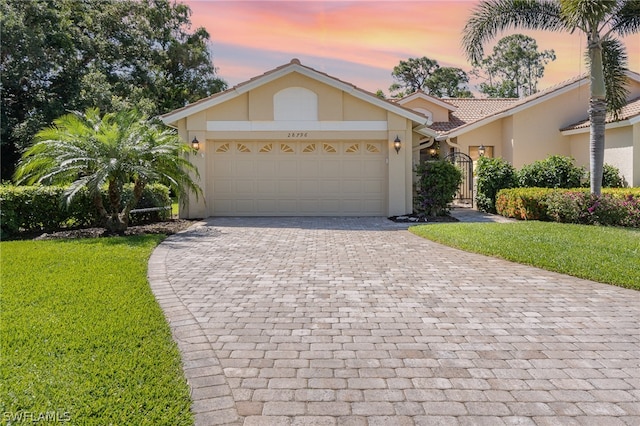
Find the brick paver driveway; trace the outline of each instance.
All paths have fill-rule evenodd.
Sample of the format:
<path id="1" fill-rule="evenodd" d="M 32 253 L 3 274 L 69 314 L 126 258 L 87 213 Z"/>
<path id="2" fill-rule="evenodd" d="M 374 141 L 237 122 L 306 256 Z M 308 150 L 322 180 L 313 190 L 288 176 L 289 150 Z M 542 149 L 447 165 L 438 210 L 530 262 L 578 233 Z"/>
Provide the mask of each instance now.
<path id="1" fill-rule="evenodd" d="M 549 424 L 640 425 L 640 293 L 450 249 L 415 236 L 382 218 L 219 218 L 163 241 L 151 258 L 149 276 L 152 288 L 167 316 L 183 356 L 185 374 L 191 385 L 196 424 L 285 425 L 289 424 L 392 425 L 431 424 L 454 425 Z"/>

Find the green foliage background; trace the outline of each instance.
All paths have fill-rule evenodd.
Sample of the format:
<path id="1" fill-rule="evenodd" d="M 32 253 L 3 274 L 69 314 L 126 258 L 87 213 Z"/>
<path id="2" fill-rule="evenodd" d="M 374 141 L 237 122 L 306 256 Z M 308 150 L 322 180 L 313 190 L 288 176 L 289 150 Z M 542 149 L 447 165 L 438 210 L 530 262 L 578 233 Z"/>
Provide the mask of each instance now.
<path id="1" fill-rule="evenodd" d="M 30 145 L 35 133 L 70 110 L 84 110 L 89 107 L 97 107 L 105 113 L 136 106 L 152 117 L 227 88 L 226 83 L 217 77 L 210 53 L 209 35 L 204 28 L 191 28 L 190 9 L 185 5 L 168 0 L 0 0 L 1 78 L 1 179 L 10 179 L 21 151 Z"/>
<path id="2" fill-rule="evenodd" d="M 0 213 L 0 226 L 2 239 L 14 235 L 20 231 L 24 232 L 35 231 L 52 231 L 71 226 L 100 226 L 99 216 L 86 188 L 67 206 L 63 200 L 64 186 L 24 186 L 2 185 L 0 189 L 0 202 L 2 206 Z M 172 205 L 168 188 L 158 184 L 146 185 L 137 208 L 143 208 Z M 170 212 L 166 211 L 131 215 L 133 224 L 145 221 L 164 219 Z M 132 195 L 133 186 L 129 184 L 125 188 L 123 196 L 125 203 Z M 107 198 L 106 189 L 103 193 L 103 199 Z"/>

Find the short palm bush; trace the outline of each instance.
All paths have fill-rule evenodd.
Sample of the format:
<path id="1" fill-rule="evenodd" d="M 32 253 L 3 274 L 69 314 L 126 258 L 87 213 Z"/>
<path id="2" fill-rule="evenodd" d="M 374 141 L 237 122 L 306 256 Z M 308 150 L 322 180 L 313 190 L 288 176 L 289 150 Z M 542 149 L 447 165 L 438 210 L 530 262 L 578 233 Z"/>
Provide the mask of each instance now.
<path id="1" fill-rule="evenodd" d="M 51 127 L 41 130 L 36 136 L 36 143 L 25 152 L 16 172 L 15 178 L 19 184 L 50 184 L 69 185 L 63 196 L 68 204 L 82 189 L 86 188 L 107 231 L 111 233 L 123 233 L 129 222 L 129 213 L 137 204 L 146 186 L 150 183 L 161 183 L 171 188 L 172 192 L 182 198 L 189 190 L 199 196 L 202 192 L 189 173 L 197 174 L 197 169 L 183 155 L 191 150 L 173 130 L 161 128 L 137 110 L 127 110 L 101 115 L 99 109 L 89 109 L 84 113 L 74 112 L 56 119 Z M 132 198 L 123 200 L 123 187 L 128 184 L 133 184 Z M 108 202 L 104 203 L 100 193 L 103 187 L 107 188 Z"/>

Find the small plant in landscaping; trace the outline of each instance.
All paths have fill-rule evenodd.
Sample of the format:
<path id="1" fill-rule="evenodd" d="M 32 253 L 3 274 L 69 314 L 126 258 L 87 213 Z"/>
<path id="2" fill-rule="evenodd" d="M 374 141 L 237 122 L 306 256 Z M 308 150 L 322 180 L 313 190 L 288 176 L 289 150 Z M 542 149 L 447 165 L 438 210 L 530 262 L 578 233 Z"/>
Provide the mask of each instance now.
<path id="1" fill-rule="evenodd" d="M 458 189 L 462 181 L 462 173 L 456 166 L 447 161 L 427 161 L 416 166 L 415 171 L 418 176 L 417 194 L 415 208 L 416 212 L 421 215 L 430 216 L 438 216 L 448 214 L 449 205 L 453 200 Z"/>
<path id="2" fill-rule="evenodd" d="M 547 214 L 546 195 L 553 190 L 545 188 L 514 188 L 501 190 L 498 194 L 495 205 L 498 213 L 506 217 L 511 217 L 523 220 L 545 220 Z"/>
<path id="3" fill-rule="evenodd" d="M 496 212 L 495 204 L 498 191 L 504 188 L 513 188 L 516 184 L 516 170 L 512 165 L 502 158 L 492 158 L 482 157 L 478 160 L 475 173 L 477 177 L 477 191 L 476 202 L 478 210 L 494 213 Z"/>
<path id="4" fill-rule="evenodd" d="M 24 186 L 0 185 L 0 234 L 2 238 L 12 237 L 22 232 L 43 231 L 49 232 L 71 227 L 95 227 L 100 226 L 100 220 L 94 204 L 86 188 L 81 189 L 69 204 L 60 203 L 66 188 L 61 186 Z M 158 184 L 148 184 L 144 188 L 137 204 L 138 208 L 160 207 L 169 205 L 171 201 L 168 187 Z M 137 214 L 130 219 L 132 224 L 162 220 L 166 219 L 169 213 L 165 210 Z M 133 197 L 133 184 L 128 184 L 123 187 L 122 199 L 125 202 Z M 104 187 L 100 192 L 104 203 L 107 203 L 108 195 Z"/>
<path id="5" fill-rule="evenodd" d="M 627 186 L 627 183 L 625 181 L 618 168 L 609 164 L 604 164 L 603 169 L 603 173 L 602 188 L 622 188 Z M 584 184 L 585 188 L 589 186 L 590 176 L 590 172 L 587 172 L 587 178 Z"/>
<path id="6" fill-rule="evenodd" d="M 517 173 L 519 187 L 563 188 L 573 188 L 580 187 L 585 176 L 585 170 L 581 167 L 575 166 L 573 158 L 555 155 L 542 160 L 536 161 L 532 164 L 526 165 Z"/>

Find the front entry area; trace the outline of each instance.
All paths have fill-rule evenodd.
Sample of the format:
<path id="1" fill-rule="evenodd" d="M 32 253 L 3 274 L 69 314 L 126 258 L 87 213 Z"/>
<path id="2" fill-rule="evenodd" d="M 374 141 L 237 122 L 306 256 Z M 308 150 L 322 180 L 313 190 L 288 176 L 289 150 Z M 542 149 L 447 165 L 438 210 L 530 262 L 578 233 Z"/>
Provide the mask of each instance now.
<path id="1" fill-rule="evenodd" d="M 386 143 L 379 141 L 288 140 L 284 141 L 267 140 L 263 141 L 207 141 L 210 147 L 208 156 L 209 168 L 207 202 L 212 215 L 217 216 L 385 216 L 387 209 L 388 167 L 386 161 Z"/>

